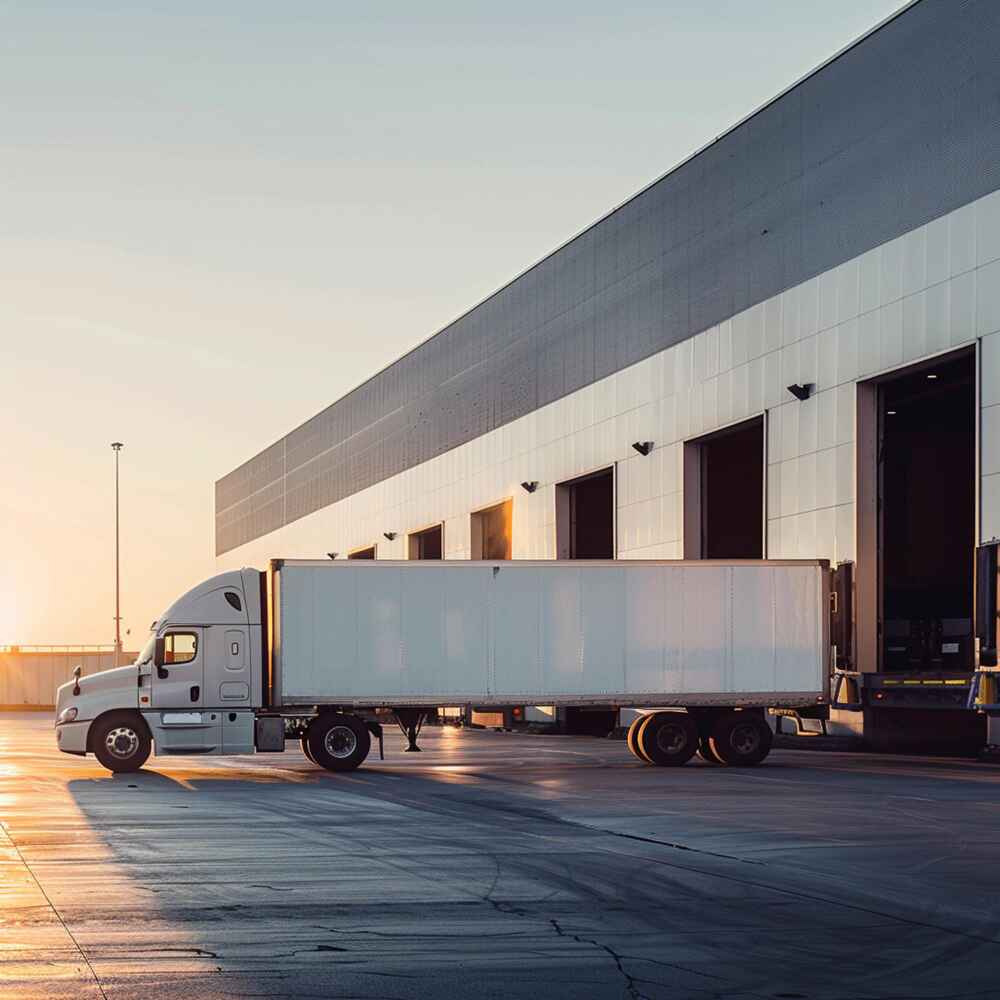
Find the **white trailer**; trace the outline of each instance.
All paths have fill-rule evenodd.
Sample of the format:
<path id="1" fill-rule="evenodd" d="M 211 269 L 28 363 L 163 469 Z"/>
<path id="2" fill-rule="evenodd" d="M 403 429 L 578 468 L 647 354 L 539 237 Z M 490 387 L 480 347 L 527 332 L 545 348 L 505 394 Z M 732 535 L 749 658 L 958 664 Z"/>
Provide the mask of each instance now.
<path id="1" fill-rule="evenodd" d="M 386 715 L 395 716 L 414 750 L 422 716 L 433 706 L 503 707 L 513 705 L 661 707 L 638 718 L 628 732 L 628 748 L 643 761 L 658 765 L 683 764 L 696 752 L 721 764 L 758 764 L 770 750 L 771 734 L 764 710 L 824 705 L 829 699 L 831 575 L 826 561 L 272 561 L 267 573 L 247 569 L 214 577 L 178 599 L 156 623 L 149 640 L 134 665 L 76 679 L 58 690 L 57 745 L 68 753 L 93 753 L 113 771 L 141 768 L 154 745 L 157 755 L 277 752 L 296 737 L 312 761 L 331 770 L 352 770 L 364 761 Z"/>

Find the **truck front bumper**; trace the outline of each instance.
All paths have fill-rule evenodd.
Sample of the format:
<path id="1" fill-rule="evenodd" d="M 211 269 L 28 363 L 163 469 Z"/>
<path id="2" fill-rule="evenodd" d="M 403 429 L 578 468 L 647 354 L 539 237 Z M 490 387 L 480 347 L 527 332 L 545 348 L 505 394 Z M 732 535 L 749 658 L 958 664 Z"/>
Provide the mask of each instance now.
<path id="1" fill-rule="evenodd" d="M 64 723 L 56 726 L 56 738 L 58 750 L 77 755 L 84 755 L 87 751 L 87 737 L 91 720 Z"/>

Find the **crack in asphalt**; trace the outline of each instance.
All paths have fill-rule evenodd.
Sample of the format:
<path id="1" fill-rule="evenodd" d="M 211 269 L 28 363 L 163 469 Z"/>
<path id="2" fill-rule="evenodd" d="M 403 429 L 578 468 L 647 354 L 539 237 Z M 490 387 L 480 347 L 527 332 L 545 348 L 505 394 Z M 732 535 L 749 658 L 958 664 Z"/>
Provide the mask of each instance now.
<path id="1" fill-rule="evenodd" d="M 667 847 L 678 850 L 737 862 L 745 864 L 766 866 L 767 862 L 718 852 L 710 851 L 682 844 L 639 835 L 604 829 L 584 824 L 580 824 L 591 830 L 602 833 L 631 840 Z"/>
<path id="2" fill-rule="evenodd" d="M 563 930 L 556 919 L 550 918 L 548 922 L 559 937 L 568 937 L 581 944 L 589 944 L 608 954 L 614 961 L 618 971 L 626 981 L 626 993 L 634 1000 L 654 1000 L 639 990 L 635 979 L 624 967 L 621 956 L 610 946 L 592 939 L 583 938 L 579 935 L 570 933 Z"/>
<path id="3" fill-rule="evenodd" d="M 625 959 L 649 963 L 703 978 L 724 981 L 723 977 L 690 969 L 678 964 L 634 956 L 622 955 L 610 946 L 592 938 L 586 938 L 563 929 L 557 919 L 549 917 L 547 922 L 559 937 L 568 938 L 582 944 L 588 944 L 604 952 L 613 959 L 618 971 L 626 981 L 626 991 L 631 1000 L 655 1000 L 640 990 L 638 984 L 646 981 L 628 972 L 624 965 Z M 499 913 L 520 917 L 533 917 L 530 913 L 509 903 L 488 898 L 483 899 Z M 656 983 L 671 990 L 670 984 Z"/>

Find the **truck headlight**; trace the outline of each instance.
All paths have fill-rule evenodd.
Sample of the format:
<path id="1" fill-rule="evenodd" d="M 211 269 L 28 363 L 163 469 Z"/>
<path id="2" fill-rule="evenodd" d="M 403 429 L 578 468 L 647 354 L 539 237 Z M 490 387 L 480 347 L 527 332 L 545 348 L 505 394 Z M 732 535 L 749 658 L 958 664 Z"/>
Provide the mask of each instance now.
<path id="1" fill-rule="evenodd" d="M 74 706 L 71 706 L 60 712 L 56 720 L 56 726 L 74 721 L 78 715 L 78 708 Z"/>

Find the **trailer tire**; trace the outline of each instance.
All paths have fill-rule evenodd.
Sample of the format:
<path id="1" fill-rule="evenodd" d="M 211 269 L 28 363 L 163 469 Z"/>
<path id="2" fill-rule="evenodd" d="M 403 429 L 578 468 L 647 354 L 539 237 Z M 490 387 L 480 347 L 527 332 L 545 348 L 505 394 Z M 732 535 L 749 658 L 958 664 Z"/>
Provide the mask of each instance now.
<path id="1" fill-rule="evenodd" d="M 724 763 L 715 753 L 710 744 L 708 738 L 705 738 L 700 741 L 697 753 L 700 758 L 707 763 L 713 765 L 721 765 Z"/>
<path id="2" fill-rule="evenodd" d="M 640 761 L 647 764 L 651 763 L 644 755 L 639 747 L 638 740 L 638 732 L 649 716 L 647 715 L 640 715 L 631 723 L 627 732 L 626 743 L 629 751 Z"/>
<path id="3" fill-rule="evenodd" d="M 696 752 L 699 742 L 698 728 L 694 719 L 686 712 L 656 712 L 647 717 L 637 732 L 636 743 L 645 758 L 651 763 L 657 766 L 679 766 L 685 764 Z"/>
<path id="4" fill-rule="evenodd" d="M 370 734 L 364 723 L 356 717 L 337 713 L 329 713 L 319 717 L 310 724 L 306 736 L 313 761 L 325 769 L 337 772 L 355 770 L 366 758 L 370 750 Z"/>
<path id="5" fill-rule="evenodd" d="M 143 720 L 136 713 L 123 711 L 110 713 L 100 718 L 94 723 L 90 735 L 92 749 L 99 762 L 106 768 L 114 773 L 131 773 L 139 770 L 150 756 L 152 743 L 148 728 Z"/>
<path id="6" fill-rule="evenodd" d="M 721 717 L 713 727 L 708 741 L 710 750 L 723 764 L 733 766 L 754 766 L 762 762 L 770 751 L 773 741 L 773 735 L 765 720 L 755 713 L 747 712 L 734 712 Z"/>
<path id="7" fill-rule="evenodd" d="M 304 755 L 311 763 L 315 764 L 317 763 L 313 757 L 312 752 L 309 746 L 309 742 L 307 737 L 303 736 L 300 741 L 302 750 Z"/>

